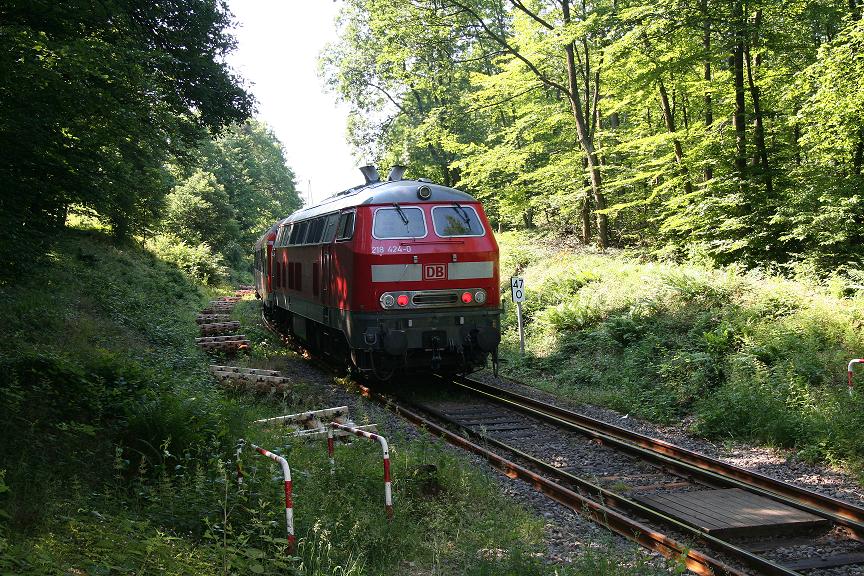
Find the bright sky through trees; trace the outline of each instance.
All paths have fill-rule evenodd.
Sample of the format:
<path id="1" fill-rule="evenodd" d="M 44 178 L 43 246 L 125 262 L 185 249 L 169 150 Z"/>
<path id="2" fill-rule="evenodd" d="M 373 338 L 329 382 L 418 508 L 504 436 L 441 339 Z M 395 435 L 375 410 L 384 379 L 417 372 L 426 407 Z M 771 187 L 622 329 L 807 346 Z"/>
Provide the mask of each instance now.
<path id="1" fill-rule="evenodd" d="M 337 38 L 334 19 L 340 5 L 336 2 L 316 0 L 310 2 L 269 0 L 230 0 L 230 8 L 239 24 L 235 32 L 239 47 L 228 58 L 229 64 L 252 84 L 248 87 L 258 101 L 258 118 L 268 123 L 285 146 L 288 164 L 296 172 L 298 193 L 308 203 L 308 186 L 311 179 L 312 196 L 318 201 L 336 192 L 362 182 L 362 177 L 357 169 L 358 163 L 352 157 L 345 137 L 347 108 L 336 104 L 334 95 L 324 94 L 322 82 L 317 75 L 317 56 L 325 44 Z"/>

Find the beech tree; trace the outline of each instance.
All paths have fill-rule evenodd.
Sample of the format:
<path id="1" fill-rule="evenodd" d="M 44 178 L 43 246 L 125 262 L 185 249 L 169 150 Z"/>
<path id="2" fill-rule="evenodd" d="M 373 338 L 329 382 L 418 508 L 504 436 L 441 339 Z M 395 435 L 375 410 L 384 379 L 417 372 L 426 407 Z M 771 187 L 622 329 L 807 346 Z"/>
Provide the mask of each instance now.
<path id="1" fill-rule="evenodd" d="M 229 32 L 231 17 L 222 0 L 177 0 L 172 2 L 132 3 L 108 0 L 93 3 L 77 0 L 38 2 L 13 0 L 0 6 L 0 173 L 0 228 L 5 246 L 17 245 L 16 240 L 43 238 L 64 222 L 68 208 L 74 204 L 92 209 L 110 224 L 116 236 L 123 238 L 147 228 L 157 218 L 172 181 L 162 167 L 171 156 L 187 149 L 207 131 L 215 132 L 228 123 L 244 120 L 252 110 L 252 100 L 223 60 L 235 43 Z"/>

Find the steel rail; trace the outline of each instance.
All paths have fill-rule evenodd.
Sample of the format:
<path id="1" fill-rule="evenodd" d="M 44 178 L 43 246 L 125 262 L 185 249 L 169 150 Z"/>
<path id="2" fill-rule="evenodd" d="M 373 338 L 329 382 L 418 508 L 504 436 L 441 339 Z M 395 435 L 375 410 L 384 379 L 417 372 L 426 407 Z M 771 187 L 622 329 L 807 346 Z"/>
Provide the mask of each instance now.
<path id="1" fill-rule="evenodd" d="M 700 575 L 713 575 L 746 576 L 746 573 L 686 545 L 638 521 L 634 520 L 607 506 L 557 483 L 518 464 L 443 427 L 400 405 L 391 398 L 383 396 L 361 385 L 363 395 L 379 402 L 397 415 L 456 446 L 483 457 L 510 478 L 523 480 L 545 495 L 576 512 L 587 516 L 599 524 L 668 558 L 682 561 L 688 569 Z M 798 572 L 790 571 L 780 566 L 772 565 L 778 570 L 766 573 L 787 576 L 800 576 Z"/>
<path id="2" fill-rule="evenodd" d="M 695 452 L 582 414 L 469 378 L 461 377 L 451 380 L 462 388 L 518 410 L 575 430 L 637 455 L 702 479 L 713 485 L 738 487 L 828 519 L 852 532 L 857 539 L 864 539 L 864 508 L 790 484 L 775 479 Z"/>
<path id="3" fill-rule="evenodd" d="M 439 419 L 457 426 L 468 434 L 515 455 L 560 481 L 572 484 L 592 495 L 603 504 L 621 510 L 625 510 L 630 513 L 639 514 L 654 520 L 675 526 L 679 530 L 708 543 L 743 562 L 759 570 L 763 574 L 786 576 L 801 576 L 798 572 L 770 561 L 754 553 L 678 520 L 612 491 L 603 488 L 589 481 L 554 466 L 504 442 L 496 439 L 481 431 L 477 431 L 435 408 L 423 405 L 416 406 Z"/>

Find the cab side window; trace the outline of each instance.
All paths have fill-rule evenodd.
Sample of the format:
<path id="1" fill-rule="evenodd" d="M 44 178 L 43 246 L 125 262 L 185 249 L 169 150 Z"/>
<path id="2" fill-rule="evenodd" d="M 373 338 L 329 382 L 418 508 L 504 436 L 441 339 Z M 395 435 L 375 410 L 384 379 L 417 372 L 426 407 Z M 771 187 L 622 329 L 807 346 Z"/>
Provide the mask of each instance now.
<path id="1" fill-rule="evenodd" d="M 337 241 L 344 241 L 349 240 L 353 237 L 355 222 L 355 212 L 351 211 L 349 212 L 341 213 L 337 227 L 336 238 Z"/>
<path id="2" fill-rule="evenodd" d="M 306 244 L 316 244 L 321 241 L 324 225 L 324 217 L 319 217 L 310 221 L 308 235 L 307 233 Z"/>
<path id="3" fill-rule="evenodd" d="M 300 235 L 300 231 L 302 226 L 298 223 L 294 223 L 291 230 L 290 237 L 287 243 L 291 245 L 296 245 L 299 243 L 298 239 Z"/>
<path id="4" fill-rule="evenodd" d="M 335 238 L 337 230 L 337 225 L 340 218 L 340 214 L 332 214 L 327 216 L 323 235 L 322 240 L 323 243 L 331 243 Z"/>

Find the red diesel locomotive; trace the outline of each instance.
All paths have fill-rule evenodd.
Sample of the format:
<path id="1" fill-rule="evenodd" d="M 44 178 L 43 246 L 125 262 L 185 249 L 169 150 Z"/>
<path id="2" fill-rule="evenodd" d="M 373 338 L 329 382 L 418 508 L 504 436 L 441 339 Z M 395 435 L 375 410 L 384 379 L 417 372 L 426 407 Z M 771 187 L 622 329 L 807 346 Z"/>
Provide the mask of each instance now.
<path id="1" fill-rule="evenodd" d="M 300 210 L 272 226 L 255 245 L 255 287 L 266 314 L 279 328 L 318 352 L 336 356 L 344 355 L 356 369 L 384 380 L 400 369 L 466 372 L 484 366 L 490 354 L 495 368 L 500 337 L 500 305 L 498 247 L 480 203 L 466 193 L 426 181 L 402 179 L 404 167 L 394 167 L 384 182 L 372 166 L 361 168 L 367 183 L 335 195 L 314 206 Z"/>

